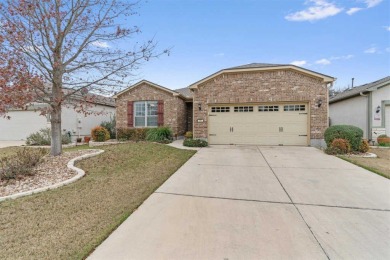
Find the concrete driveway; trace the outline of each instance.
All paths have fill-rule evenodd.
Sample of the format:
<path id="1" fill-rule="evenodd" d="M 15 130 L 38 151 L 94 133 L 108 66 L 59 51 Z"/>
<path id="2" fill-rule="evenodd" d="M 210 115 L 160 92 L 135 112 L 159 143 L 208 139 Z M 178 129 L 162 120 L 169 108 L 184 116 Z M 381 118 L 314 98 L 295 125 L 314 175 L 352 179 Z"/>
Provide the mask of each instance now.
<path id="1" fill-rule="evenodd" d="M 382 177 L 334 157 L 326 155 L 314 148 L 306 147 L 217 146 L 202 149 L 153 194 L 91 255 L 89 259 L 290 259 L 390 259 L 390 181 Z"/>

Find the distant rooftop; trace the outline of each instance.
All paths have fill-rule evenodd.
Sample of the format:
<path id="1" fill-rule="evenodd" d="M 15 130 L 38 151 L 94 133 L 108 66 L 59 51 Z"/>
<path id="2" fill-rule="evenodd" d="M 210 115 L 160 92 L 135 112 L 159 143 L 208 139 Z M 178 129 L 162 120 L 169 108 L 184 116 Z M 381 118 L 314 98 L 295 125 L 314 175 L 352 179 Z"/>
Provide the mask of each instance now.
<path id="1" fill-rule="evenodd" d="M 376 81 L 359 86 L 353 87 L 355 88 L 348 89 L 338 94 L 329 100 L 329 103 L 334 103 L 341 100 L 348 99 L 348 98 L 360 95 L 360 93 L 365 91 L 369 89 L 380 85 L 387 82 L 388 80 L 390 83 L 390 76 L 387 76 L 387 77 L 380 79 Z"/>
<path id="2" fill-rule="evenodd" d="M 187 98 L 192 98 L 193 96 L 193 94 L 191 90 L 187 87 L 185 88 L 183 88 L 174 90 L 174 91 L 179 93 L 186 97 Z"/>

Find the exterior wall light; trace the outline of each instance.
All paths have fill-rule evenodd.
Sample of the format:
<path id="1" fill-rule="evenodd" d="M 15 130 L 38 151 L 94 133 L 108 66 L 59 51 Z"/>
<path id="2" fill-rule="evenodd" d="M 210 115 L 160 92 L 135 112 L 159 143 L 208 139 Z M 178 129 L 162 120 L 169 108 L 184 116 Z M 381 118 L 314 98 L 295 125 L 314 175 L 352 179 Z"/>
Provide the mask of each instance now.
<path id="1" fill-rule="evenodd" d="M 379 113 L 381 108 L 379 105 L 378 105 L 376 109 L 376 113 Z"/>
<path id="2" fill-rule="evenodd" d="M 200 112 L 202 110 L 201 103 L 198 103 L 198 108 Z"/>
<path id="3" fill-rule="evenodd" d="M 317 106 L 318 108 L 321 107 L 322 103 L 322 99 L 320 97 L 317 102 Z"/>

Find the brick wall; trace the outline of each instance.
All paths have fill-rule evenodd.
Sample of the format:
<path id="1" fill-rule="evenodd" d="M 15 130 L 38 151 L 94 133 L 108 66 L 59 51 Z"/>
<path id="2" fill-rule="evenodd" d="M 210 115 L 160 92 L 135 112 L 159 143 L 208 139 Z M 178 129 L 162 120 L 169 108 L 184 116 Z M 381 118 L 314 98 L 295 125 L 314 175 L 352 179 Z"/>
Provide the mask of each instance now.
<path id="1" fill-rule="evenodd" d="M 143 101 L 164 100 L 164 125 L 171 127 L 174 133 L 180 135 L 185 132 L 185 126 L 186 122 L 185 118 L 186 114 L 186 106 L 184 101 L 179 97 L 172 94 L 168 92 L 149 85 L 146 82 L 128 91 L 119 96 L 116 100 L 116 124 L 117 128 L 127 128 L 127 101 Z"/>
<path id="2" fill-rule="evenodd" d="M 207 110 L 209 104 L 228 103 L 245 103 L 268 102 L 293 101 L 301 101 L 308 102 L 310 107 L 310 139 L 323 139 L 324 130 L 328 127 L 328 91 L 325 83 L 320 79 L 292 70 L 275 70 L 273 71 L 244 72 L 238 73 L 225 73 L 199 85 L 197 90 L 194 91 L 194 108 L 198 108 L 198 104 L 201 104 L 202 110 L 194 109 L 194 137 L 199 138 L 207 138 Z M 315 101 L 322 98 L 322 106 L 318 108 Z M 204 122 L 197 123 L 198 118 Z"/>

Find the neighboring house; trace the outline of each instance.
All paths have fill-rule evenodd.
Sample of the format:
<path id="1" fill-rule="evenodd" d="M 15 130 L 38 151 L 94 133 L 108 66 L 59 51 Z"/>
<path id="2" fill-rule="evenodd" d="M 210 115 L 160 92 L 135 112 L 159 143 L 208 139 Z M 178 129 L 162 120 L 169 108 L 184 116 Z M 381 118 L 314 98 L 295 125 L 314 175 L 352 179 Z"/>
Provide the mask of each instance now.
<path id="1" fill-rule="evenodd" d="M 171 127 L 176 135 L 181 135 L 187 131 L 193 131 L 194 137 L 207 140 L 211 144 L 246 144 L 269 145 L 323 145 L 324 132 L 328 125 L 328 90 L 335 78 L 292 65 L 288 65 L 253 63 L 246 65 L 221 70 L 193 84 L 187 88 L 172 90 L 148 81 L 143 80 L 115 95 L 117 128 L 152 127 L 163 125 Z"/>
<path id="2" fill-rule="evenodd" d="M 330 117 L 331 125 L 337 125 L 344 124 L 357 126 L 364 131 L 364 138 L 376 141 L 376 137 L 381 134 L 385 134 L 390 135 L 390 76 L 384 78 L 374 82 L 352 88 L 340 93 L 334 97 L 331 98 L 329 102 L 330 106 Z"/>
<path id="3" fill-rule="evenodd" d="M 86 115 L 82 113 L 78 113 L 70 106 L 62 106 L 62 125 L 63 133 L 70 133 L 74 142 L 77 137 L 90 136 L 92 128 L 98 125 L 103 121 L 109 121 L 115 117 L 115 104 L 114 99 L 95 95 L 94 101 L 88 109 L 92 114 Z M 44 116 L 40 115 L 38 108 L 42 108 L 48 105 L 40 103 L 31 103 L 24 108 L 26 109 L 16 109 L 10 110 L 7 114 L 11 119 L 0 117 L 0 140 L 25 140 L 30 134 L 39 131 L 40 129 L 50 127 L 50 120 L 48 115 Z"/>

